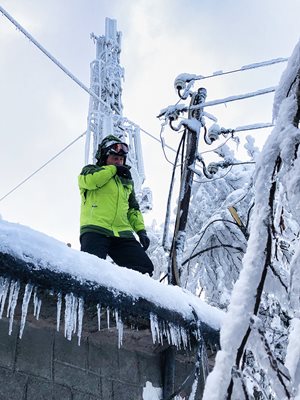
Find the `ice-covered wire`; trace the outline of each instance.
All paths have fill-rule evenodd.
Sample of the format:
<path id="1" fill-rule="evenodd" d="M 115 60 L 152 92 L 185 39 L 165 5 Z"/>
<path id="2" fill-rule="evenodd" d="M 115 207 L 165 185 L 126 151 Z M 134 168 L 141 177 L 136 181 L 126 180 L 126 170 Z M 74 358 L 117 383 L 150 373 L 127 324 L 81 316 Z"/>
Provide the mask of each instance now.
<path id="1" fill-rule="evenodd" d="M 246 65 L 239 68 L 223 72 L 223 71 L 213 73 L 209 75 L 205 76 L 198 76 L 193 79 L 194 80 L 202 80 L 230 74 L 258 68 L 269 66 L 279 63 L 286 62 L 288 61 L 288 58 L 275 58 L 277 59 L 273 59 L 256 63 Z"/>
<path id="2" fill-rule="evenodd" d="M 12 193 L 18 189 L 21 186 L 35 175 L 59 156 L 81 138 L 86 134 L 86 131 L 79 136 L 61 150 L 36 170 L 32 173 L 26 178 L 20 182 L 20 183 L 10 190 L 10 191 L 0 198 L 0 202 L 10 195 Z"/>
<path id="3" fill-rule="evenodd" d="M 156 141 L 160 143 L 161 143 L 161 140 L 157 138 L 156 137 L 145 130 L 143 128 L 139 127 L 142 132 L 143 132 Z M 164 144 L 164 148 L 165 147 L 176 153 L 176 150 L 168 145 L 166 144 Z M 130 122 L 132 121 L 127 120 Z"/>
<path id="4" fill-rule="evenodd" d="M 175 173 L 177 165 L 177 161 L 180 153 L 180 150 L 184 145 L 186 133 L 186 129 L 184 131 L 177 149 L 176 156 L 174 161 L 172 174 L 171 181 L 169 189 L 167 204 L 165 220 L 163 236 L 162 245 L 165 250 L 167 245 L 168 234 L 170 219 L 170 213 L 171 201 L 173 190 L 175 179 Z"/>
<path id="5" fill-rule="evenodd" d="M 201 155 L 206 153 L 213 152 L 218 149 L 225 145 L 228 141 L 232 139 L 232 137 L 230 137 L 226 139 L 222 144 L 217 147 L 210 150 L 203 151 L 197 154 Z"/>
<path id="6" fill-rule="evenodd" d="M 275 92 L 276 88 L 277 87 L 270 87 L 268 88 L 260 89 L 254 92 L 249 92 L 249 93 L 231 96 L 225 98 L 209 101 L 202 104 L 201 104 L 201 108 L 218 105 L 230 102 L 247 99 L 250 98 L 267 94 L 274 92 Z M 200 108 L 200 106 L 196 105 L 194 105 L 189 107 L 189 110 L 196 110 Z"/>
<path id="7" fill-rule="evenodd" d="M 85 131 L 75 139 L 74 140 L 55 155 L 36 170 L 18 184 L 2 197 L 0 198 L 0 202 L 3 200 L 25 183 L 49 164 L 71 146 L 87 133 L 86 131 Z M 160 143 L 160 140 L 146 131 L 141 128 L 139 129 L 143 131 L 151 137 Z M 165 144 L 165 147 L 167 147 L 171 150 L 175 152 L 177 151 L 173 149 L 173 148 Z"/>
<path id="8" fill-rule="evenodd" d="M 161 127 L 160 136 L 160 141 L 164 157 L 168 163 L 169 163 L 174 166 L 174 165 L 179 166 L 177 165 L 176 165 L 176 161 L 173 162 L 170 160 L 168 158 L 165 151 L 165 147 L 169 147 L 170 149 L 170 147 L 166 145 L 162 135 L 163 135 L 163 131 L 164 131 L 165 126 L 164 123 Z M 180 134 L 183 131 L 179 131 Z"/>
<path id="9" fill-rule="evenodd" d="M 256 164 L 256 162 L 254 161 L 247 161 L 243 162 L 233 162 L 231 165 L 233 166 L 247 164 Z"/>
<path id="10" fill-rule="evenodd" d="M 84 90 L 89 94 L 96 99 L 105 106 L 107 107 L 107 104 L 95 93 L 91 90 L 85 85 L 73 74 L 65 67 L 49 52 L 25 29 L 1 6 L 0 7 L 0 12 L 22 33 L 41 51 L 55 64 L 68 76 Z M 119 114 L 118 110 L 114 110 Z"/>
<path id="11" fill-rule="evenodd" d="M 174 166 L 175 165 L 175 161 L 173 162 L 169 160 L 167 156 L 165 151 L 165 147 L 171 148 L 170 147 L 166 145 L 164 140 L 162 136 L 163 130 L 163 128 L 160 133 L 160 136 L 162 148 L 164 156 L 167 162 L 168 162 L 172 165 Z M 184 128 L 183 130 L 178 131 L 178 133 L 182 133 L 184 132 Z M 182 160 L 180 164 L 176 164 L 176 167 L 180 165 L 182 165 Z M 177 151 L 176 152 L 177 154 Z"/>

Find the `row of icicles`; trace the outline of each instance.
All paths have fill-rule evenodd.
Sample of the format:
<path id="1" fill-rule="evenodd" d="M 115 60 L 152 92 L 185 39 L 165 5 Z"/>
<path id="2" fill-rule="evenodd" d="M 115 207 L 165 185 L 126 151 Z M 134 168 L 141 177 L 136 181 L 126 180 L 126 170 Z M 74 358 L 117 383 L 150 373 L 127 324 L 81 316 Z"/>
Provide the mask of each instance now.
<path id="1" fill-rule="evenodd" d="M 60 327 L 63 299 L 65 304 L 64 317 L 64 336 L 70 341 L 73 335 L 77 335 L 79 346 L 81 341 L 84 311 L 84 299 L 73 294 L 69 293 L 63 296 L 60 292 L 57 295 L 57 309 L 56 328 L 59 333 Z M 156 314 L 150 312 L 150 325 L 153 343 L 163 344 L 164 338 L 167 338 L 168 344 L 176 346 L 178 349 L 185 348 L 183 349 L 191 348 L 189 333 L 182 327 L 170 322 L 159 320 Z M 6 315 L 9 320 L 9 336 L 12 332 L 15 310 L 17 303 L 21 285 L 19 280 L 16 280 L 5 277 L 0 277 L 0 319 L 2 318 L 6 301 L 7 299 L 7 308 Z M 30 283 L 26 283 L 22 302 L 19 338 L 22 338 L 27 316 L 29 303 L 33 292 L 33 314 L 36 319 L 39 319 L 42 302 L 37 293 L 38 288 Z M 121 314 L 116 308 L 112 313 L 118 333 L 118 347 L 122 347 L 124 326 L 121 318 Z M 110 323 L 111 311 L 109 307 L 100 307 L 102 306 L 99 302 L 97 306 L 98 329 L 100 332 L 101 326 L 101 322 L 102 308 L 105 316 L 105 308 L 106 308 L 106 319 L 107 329 L 110 329 Z"/>

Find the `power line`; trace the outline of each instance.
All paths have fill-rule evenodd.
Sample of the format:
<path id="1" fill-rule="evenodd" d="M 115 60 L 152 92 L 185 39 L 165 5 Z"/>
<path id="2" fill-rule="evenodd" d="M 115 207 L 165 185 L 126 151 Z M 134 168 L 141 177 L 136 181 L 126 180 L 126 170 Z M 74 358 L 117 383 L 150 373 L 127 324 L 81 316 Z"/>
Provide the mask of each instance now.
<path id="1" fill-rule="evenodd" d="M 84 132 L 70 143 L 66 146 L 60 151 L 46 162 L 40 167 L 23 180 L 2 197 L 0 198 L 0 202 L 3 200 L 16 190 L 26 182 L 40 171 L 55 159 L 70 147 L 87 133 L 85 132 Z"/>
<path id="2" fill-rule="evenodd" d="M 149 136 L 161 144 L 161 140 L 157 138 L 151 134 L 140 127 L 141 132 L 142 131 Z M 177 151 L 173 148 L 170 146 L 166 144 L 164 144 L 164 147 L 166 147 L 176 153 Z"/>
<path id="3" fill-rule="evenodd" d="M 93 97 L 105 106 L 107 106 L 107 104 L 95 93 L 91 90 L 85 85 L 73 74 L 65 67 L 53 56 L 23 27 L 1 6 L 0 7 L 0 12 L 22 33 L 40 50 L 54 63 L 66 74 L 76 83 L 84 90 Z"/>
<path id="4" fill-rule="evenodd" d="M 236 127 L 234 130 L 234 132 L 239 132 L 253 130 L 269 128 L 274 126 L 274 124 L 272 123 L 258 123 L 256 124 L 248 125 Z"/>
<path id="5" fill-rule="evenodd" d="M 194 77 L 190 80 L 202 80 L 220 76 L 234 73 L 238 72 L 242 72 L 248 70 L 254 69 L 262 67 L 269 66 L 279 63 L 286 62 L 288 61 L 288 58 L 275 58 L 277 59 L 273 59 L 256 63 L 246 65 L 239 68 L 223 72 L 224 71 L 218 71 L 206 76 L 203 76 L 199 75 L 195 77 Z"/>
<path id="6" fill-rule="evenodd" d="M 269 88 L 261 89 L 254 92 L 252 92 L 244 94 L 232 96 L 230 96 L 226 98 L 209 101 L 204 103 L 202 107 L 205 107 L 217 105 L 230 102 L 258 96 L 270 93 L 275 92 L 276 88 L 277 87 L 271 87 Z M 189 108 L 190 110 L 195 109 L 199 106 L 193 106 Z"/>

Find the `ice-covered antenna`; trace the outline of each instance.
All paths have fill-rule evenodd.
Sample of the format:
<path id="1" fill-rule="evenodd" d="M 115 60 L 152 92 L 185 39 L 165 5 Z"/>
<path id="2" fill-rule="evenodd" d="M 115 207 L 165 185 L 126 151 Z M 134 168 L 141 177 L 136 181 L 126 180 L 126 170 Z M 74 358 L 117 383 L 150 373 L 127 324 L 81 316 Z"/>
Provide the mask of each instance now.
<path id="1" fill-rule="evenodd" d="M 124 136 L 121 132 L 117 132 L 116 126 L 119 126 L 120 120 L 122 116 L 121 91 L 121 79 L 123 78 L 124 72 L 120 65 L 119 59 L 121 48 L 121 33 L 117 31 L 116 20 L 106 18 L 105 23 L 105 35 L 97 37 L 93 32 L 91 36 L 96 46 L 96 58 L 90 63 L 90 89 L 102 99 L 104 103 L 100 103 L 96 98 L 90 97 L 88 117 L 88 123 L 86 139 L 85 161 L 88 163 L 90 156 L 94 157 L 99 144 L 104 137 L 112 134 L 120 137 Z M 93 138 L 93 144 L 91 147 L 91 135 Z"/>
<path id="2" fill-rule="evenodd" d="M 90 89 L 102 99 L 101 103 L 94 97 L 90 97 L 87 126 L 87 130 L 85 150 L 85 163 L 88 164 L 91 160 L 95 161 L 95 155 L 99 144 L 106 135 L 112 135 L 116 136 L 127 142 L 129 146 L 129 153 L 127 159 L 132 168 L 131 172 L 135 183 L 135 187 L 137 192 L 141 190 L 141 186 L 145 178 L 141 143 L 140 138 L 140 128 L 123 116 L 123 108 L 121 99 L 122 91 L 122 81 L 124 77 L 124 69 L 120 64 L 121 42 L 121 32 L 117 32 L 117 21 L 106 17 L 105 24 L 105 35 L 101 36 L 97 36 L 92 33 L 90 37 L 94 40 L 96 47 L 96 58 L 90 63 Z"/>

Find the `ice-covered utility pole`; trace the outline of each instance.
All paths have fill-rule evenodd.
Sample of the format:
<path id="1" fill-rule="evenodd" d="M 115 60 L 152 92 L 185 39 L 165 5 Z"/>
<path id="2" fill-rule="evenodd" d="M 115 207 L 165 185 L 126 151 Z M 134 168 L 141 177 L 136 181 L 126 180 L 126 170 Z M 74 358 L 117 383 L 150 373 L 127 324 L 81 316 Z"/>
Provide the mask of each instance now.
<path id="1" fill-rule="evenodd" d="M 171 284 L 180 286 L 180 281 L 179 270 L 181 265 L 180 261 L 183 253 L 185 242 L 185 232 L 188 215 L 191 193 L 194 172 L 194 168 L 198 152 L 198 145 L 200 130 L 202 126 L 203 112 L 201 106 L 205 101 L 207 92 L 205 88 L 200 88 L 198 91 L 193 93 L 191 97 L 190 106 L 198 106 L 196 110 L 189 110 L 188 120 L 183 123 L 185 125 L 185 129 L 184 133 L 186 145 L 185 156 L 183 167 L 181 173 L 180 191 L 173 239 L 170 253 L 168 273 L 168 280 Z M 170 116 L 170 123 L 174 130 L 180 129 L 174 127 L 172 123 L 176 116 Z"/>
<path id="2" fill-rule="evenodd" d="M 170 252 L 168 271 L 168 282 L 175 285 L 180 285 L 180 277 L 182 266 L 182 257 L 184 250 L 185 242 L 186 228 L 194 174 L 210 179 L 214 177 L 220 169 L 226 169 L 238 164 L 234 163 L 229 155 L 223 155 L 223 160 L 206 164 L 202 156 L 198 151 L 198 142 L 201 128 L 204 128 L 203 139 L 206 144 L 210 145 L 222 136 L 231 138 L 236 132 L 245 130 L 263 128 L 273 126 L 270 123 L 250 125 L 233 129 L 224 128 L 214 123 L 207 129 L 206 127 L 205 116 L 216 123 L 217 119 L 205 111 L 206 106 L 225 103 L 229 101 L 242 100 L 249 97 L 253 97 L 269 93 L 275 90 L 275 88 L 262 89 L 255 92 L 212 101 L 206 103 L 206 89 L 201 88 L 196 91 L 192 91 L 193 79 L 195 75 L 187 74 L 181 74 L 175 78 L 174 86 L 181 100 L 186 100 L 190 98 L 190 105 L 180 104 L 172 105 L 162 110 L 158 117 L 163 119 L 167 122 L 173 130 L 178 131 L 184 126 L 184 131 L 176 156 L 176 160 L 174 164 L 171 187 L 173 187 L 175 169 L 178 162 L 178 158 L 181 150 L 181 164 L 180 189 L 173 237 L 171 247 L 168 243 L 168 235 L 170 216 L 171 188 L 169 193 L 168 204 L 163 239 L 163 246 L 167 251 L 170 247 Z M 203 170 L 198 172 L 195 167 L 196 160 Z M 188 118 L 183 118 L 182 114 L 188 112 Z M 176 127 L 175 123 L 180 117 L 181 121 Z"/>
<path id="3" fill-rule="evenodd" d="M 94 95 L 90 97 L 87 125 L 87 130 L 85 150 L 85 160 L 86 164 L 93 160 L 99 144 L 104 137 L 111 134 L 121 138 L 128 142 L 130 151 L 127 160 L 132 167 L 131 171 L 135 184 L 136 191 L 140 191 L 143 182 L 145 177 L 141 144 L 140 137 L 140 128 L 135 124 L 122 116 L 123 107 L 121 99 L 122 89 L 121 83 L 124 76 L 124 70 L 120 65 L 121 39 L 121 32 L 117 32 L 117 21 L 106 17 L 105 24 L 105 35 L 96 37 L 93 33 L 91 36 L 96 45 L 96 58 L 90 65 L 90 90 L 98 96 L 101 100 L 100 102 Z"/>

